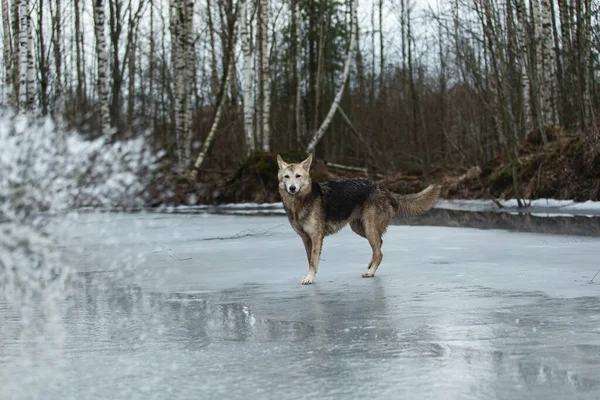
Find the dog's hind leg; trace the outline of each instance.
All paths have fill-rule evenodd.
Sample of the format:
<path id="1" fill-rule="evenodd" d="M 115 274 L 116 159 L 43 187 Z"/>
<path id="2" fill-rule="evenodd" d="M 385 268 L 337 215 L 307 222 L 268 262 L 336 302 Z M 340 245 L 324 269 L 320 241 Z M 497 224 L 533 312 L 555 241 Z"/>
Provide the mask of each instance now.
<path id="1" fill-rule="evenodd" d="M 370 263 L 366 272 L 362 274 L 362 277 L 373 277 L 375 274 L 382 260 L 383 256 L 381 249 L 383 243 L 382 238 L 391 217 L 386 212 L 382 213 L 375 210 L 368 210 L 363 216 L 361 225 L 364 229 L 365 236 L 372 248 L 372 258 Z"/>
<path id="2" fill-rule="evenodd" d="M 355 220 L 350 222 L 350 226 L 353 231 L 360 236 L 364 238 L 366 238 L 366 234 L 363 226 L 360 220 Z"/>
<path id="3" fill-rule="evenodd" d="M 362 277 L 373 277 L 382 260 L 383 256 L 381 249 L 382 245 L 382 239 L 381 234 L 375 230 L 366 232 L 368 241 L 372 248 L 372 258 L 370 263 L 366 272 L 362 274 Z"/>

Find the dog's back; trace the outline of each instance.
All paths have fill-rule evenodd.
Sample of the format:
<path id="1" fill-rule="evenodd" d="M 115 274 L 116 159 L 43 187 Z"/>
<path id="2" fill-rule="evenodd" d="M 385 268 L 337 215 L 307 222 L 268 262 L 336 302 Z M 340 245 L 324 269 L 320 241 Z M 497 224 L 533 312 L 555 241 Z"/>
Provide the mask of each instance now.
<path id="1" fill-rule="evenodd" d="M 365 179 L 344 179 L 328 181 L 320 183 L 314 183 L 313 190 L 317 191 L 321 197 L 326 221 L 339 222 L 348 220 L 356 209 L 362 206 L 378 188 L 375 182 Z"/>

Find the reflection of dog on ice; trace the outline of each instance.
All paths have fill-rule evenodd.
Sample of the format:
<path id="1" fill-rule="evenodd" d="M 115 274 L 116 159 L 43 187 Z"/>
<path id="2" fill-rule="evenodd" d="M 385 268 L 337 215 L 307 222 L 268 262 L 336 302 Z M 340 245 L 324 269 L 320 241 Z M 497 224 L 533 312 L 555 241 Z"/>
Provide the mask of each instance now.
<path id="1" fill-rule="evenodd" d="M 318 264 L 324 237 L 336 233 L 349 223 L 352 230 L 369 241 L 373 251 L 372 259 L 363 277 L 373 277 L 382 260 L 382 237 L 393 216 L 397 213 L 408 215 L 416 215 L 424 213 L 432 207 L 440 192 L 440 185 L 431 185 L 419 193 L 407 195 L 399 195 L 389 191 L 371 180 L 363 179 L 342 179 L 318 183 L 312 182 L 309 174 L 312 158 L 312 153 L 307 159 L 300 163 L 289 164 L 277 157 L 279 168 L 278 176 L 280 193 L 291 225 L 303 240 L 309 264 L 309 274 L 301 280 L 301 284 L 312 284 L 318 269 Z"/>

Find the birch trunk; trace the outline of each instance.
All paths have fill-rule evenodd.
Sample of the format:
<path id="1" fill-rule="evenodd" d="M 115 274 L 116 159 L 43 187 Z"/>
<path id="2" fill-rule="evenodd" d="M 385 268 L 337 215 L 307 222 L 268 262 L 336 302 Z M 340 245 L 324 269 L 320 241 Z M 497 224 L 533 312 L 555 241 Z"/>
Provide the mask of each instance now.
<path id="1" fill-rule="evenodd" d="M 353 57 L 356 40 L 355 32 L 358 24 L 357 13 L 358 0 L 353 0 L 351 13 L 352 17 L 352 27 L 350 43 L 347 56 L 345 62 L 344 69 L 339 89 L 335 97 L 330 109 L 323 122 L 313 137 L 306 149 L 307 154 L 314 152 L 316 146 L 325 133 L 334 116 L 343 95 L 345 86 L 350 70 L 350 64 Z"/>
<path id="2" fill-rule="evenodd" d="M 31 13 L 28 12 L 27 17 L 27 104 L 26 106 L 29 111 L 32 111 L 35 107 L 36 82 L 35 67 L 35 59 L 33 43 L 34 43 L 33 36 L 33 26 L 32 22 Z"/>
<path id="3" fill-rule="evenodd" d="M 261 25 L 261 44 L 262 48 L 261 57 L 261 64 L 263 92 L 262 119 L 263 126 L 262 133 L 262 139 L 263 151 L 270 152 L 270 101 L 270 79 L 269 68 L 268 33 L 269 7 L 269 0 L 260 0 L 261 4 L 261 17 L 260 21 Z"/>
<path id="4" fill-rule="evenodd" d="M 19 76 L 19 101 L 18 108 L 20 112 L 24 112 L 26 110 L 27 100 L 27 75 L 28 59 L 27 55 L 28 35 L 29 30 L 27 25 L 28 21 L 28 0 L 19 0 Z"/>
<path id="5" fill-rule="evenodd" d="M 11 39 L 10 19 L 8 3 L 8 0 L 2 0 L 3 35 L 3 53 L 5 68 L 5 86 L 6 94 L 9 106 L 14 106 L 13 89 L 13 56 L 14 52 Z"/>
<path id="6" fill-rule="evenodd" d="M 172 63 L 175 98 L 175 133 L 177 157 L 180 169 L 184 170 L 186 166 L 185 163 L 184 144 L 186 137 L 186 116 L 187 112 L 186 105 L 187 58 L 186 45 L 186 26 L 185 5 L 183 0 L 171 0 L 170 7 L 171 14 L 170 19 L 171 42 L 172 48 Z"/>
<path id="7" fill-rule="evenodd" d="M 98 99 L 100 110 L 100 131 L 102 135 L 107 136 L 110 134 L 110 113 L 109 104 L 108 81 L 108 59 L 106 47 L 105 20 L 105 5 L 104 0 L 95 0 L 94 7 L 94 20 L 96 40 L 97 70 L 97 87 Z"/>
<path id="8" fill-rule="evenodd" d="M 76 70 L 77 76 L 76 97 L 77 105 L 80 106 L 83 101 L 84 85 L 82 56 L 83 38 L 81 32 L 80 13 L 80 9 L 79 4 L 80 0 L 74 0 L 74 11 L 75 35 L 76 57 Z"/>
<path id="9" fill-rule="evenodd" d="M 11 5 L 12 15 L 11 14 L 13 52 L 13 62 L 12 66 L 13 72 L 13 97 L 15 109 L 19 110 L 20 108 L 19 104 L 20 98 L 20 22 L 19 14 L 20 6 L 20 1 L 13 0 Z"/>
<path id="10" fill-rule="evenodd" d="M 551 0 L 542 0 L 542 40 L 541 44 L 543 61 L 542 59 L 543 91 L 542 110 L 544 123 L 554 125 L 555 123 L 555 106 L 554 102 L 555 92 L 555 80 L 556 78 L 553 51 L 553 44 Z"/>
<path id="11" fill-rule="evenodd" d="M 248 11 L 249 7 L 248 4 L 250 0 L 241 0 L 240 33 L 242 50 L 244 59 L 243 63 L 244 83 L 243 95 L 244 103 L 244 129 L 246 144 L 247 155 L 255 151 L 255 143 L 253 129 L 253 99 L 252 92 L 253 82 L 252 59 L 251 37 L 249 32 Z"/>
<path id="12" fill-rule="evenodd" d="M 531 129 L 531 116 L 530 79 L 531 69 L 529 53 L 529 41 L 527 31 L 527 21 L 526 10 L 524 0 L 516 0 L 517 25 L 519 37 L 519 49 L 521 73 L 522 87 L 523 111 L 523 138 Z"/>

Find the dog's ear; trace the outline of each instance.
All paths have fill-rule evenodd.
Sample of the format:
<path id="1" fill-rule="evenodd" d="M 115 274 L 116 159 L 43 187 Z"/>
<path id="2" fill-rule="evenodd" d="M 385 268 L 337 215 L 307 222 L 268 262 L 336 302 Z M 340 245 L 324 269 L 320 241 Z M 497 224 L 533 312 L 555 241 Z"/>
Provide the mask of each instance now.
<path id="1" fill-rule="evenodd" d="M 313 157 L 313 154 L 311 153 L 306 160 L 302 161 L 301 165 L 303 169 L 304 169 L 309 172 Z"/>
<path id="2" fill-rule="evenodd" d="M 285 163 L 279 154 L 277 156 L 277 161 L 279 168 L 280 169 L 282 170 L 286 168 L 288 165 L 286 162 Z"/>

